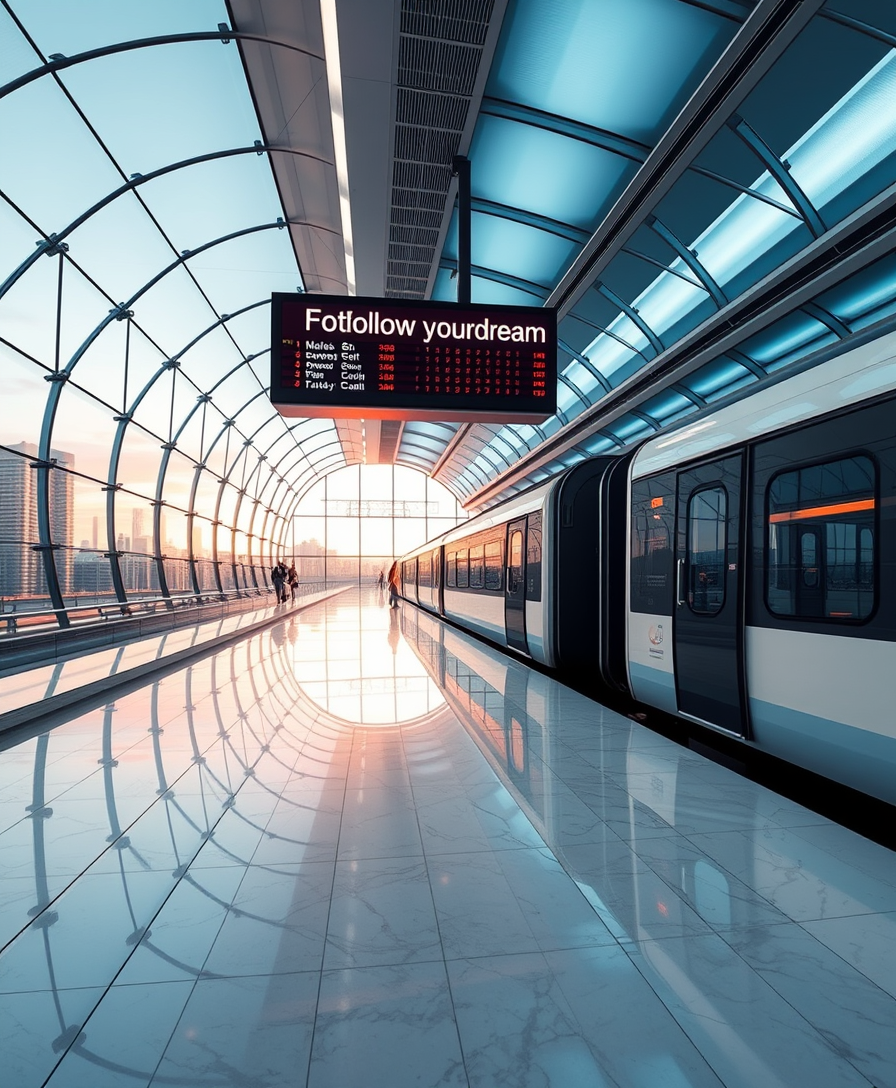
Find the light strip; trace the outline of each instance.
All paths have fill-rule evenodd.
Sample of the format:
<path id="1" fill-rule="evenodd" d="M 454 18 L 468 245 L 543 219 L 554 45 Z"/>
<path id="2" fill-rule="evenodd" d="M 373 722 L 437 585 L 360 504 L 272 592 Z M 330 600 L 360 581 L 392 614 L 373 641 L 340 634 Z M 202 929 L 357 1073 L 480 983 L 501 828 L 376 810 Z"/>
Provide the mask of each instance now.
<path id="1" fill-rule="evenodd" d="M 874 499 L 866 499 L 839 503 L 802 509 L 793 511 L 772 514 L 769 518 L 769 523 L 777 523 L 808 519 L 827 516 L 835 516 L 865 510 L 872 510 L 876 507 Z"/>
<path id="2" fill-rule="evenodd" d="M 331 118 L 344 248 L 346 277 L 348 294 L 353 296 L 356 291 L 350 192 L 349 188 L 345 131 L 342 81 L 336 9 L 336 0 L 320 0 L 320 7 L 330 104 Z"/>

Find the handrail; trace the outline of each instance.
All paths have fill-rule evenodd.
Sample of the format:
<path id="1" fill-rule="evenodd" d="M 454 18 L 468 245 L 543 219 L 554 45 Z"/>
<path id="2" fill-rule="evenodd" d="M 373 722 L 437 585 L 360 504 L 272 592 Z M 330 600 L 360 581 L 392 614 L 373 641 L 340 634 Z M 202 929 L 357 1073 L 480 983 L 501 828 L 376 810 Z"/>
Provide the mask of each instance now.
<path id="1" fill-rule="evenodd" d="M 204 593 L 187 592 L 164 597 L 140 598 L 123 602 L 114 599 L 94 600 L 89 603 L 67 605 L 62 610 L 50 606 L 33 609 L 18 609 L 16 605 L 24 602 L 0 599 L 0 640 L 25 637 L 29 634 L 46 634 L 48 630 L 58 630 L 57 617 L 61 610 L 72 618 L 83 617 L 83 622 L 78 623 L 78 629 L 170 611 L 174 608 L 200 608 L 208 604 L 225 603 L 240 599 L 262 598 L 273 594 L 273 589 L 244 588 Z M 301 597 L 319 591 L 327 585 L 321 581 L 299 583 L 297 590 Z"/>

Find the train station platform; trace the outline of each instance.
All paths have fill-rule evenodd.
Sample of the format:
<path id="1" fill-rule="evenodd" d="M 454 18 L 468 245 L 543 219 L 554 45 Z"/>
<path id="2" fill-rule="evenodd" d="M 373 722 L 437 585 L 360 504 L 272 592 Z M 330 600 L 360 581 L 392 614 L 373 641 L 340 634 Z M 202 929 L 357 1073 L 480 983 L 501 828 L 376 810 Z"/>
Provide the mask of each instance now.
<path id="1" fill-rule="evenodd" d="M 148 1085 L 382 1088 L 453 1086 L 543 1088 L 894 1088 L 896 1084 L 896 857 L 889 851 L 582 696 L 406 604 L 391 611 L 379 590 L 347 591 L 131 681 L 108 685 L 51 728 L 19 727 L 0 735 L 0 1082 L 13 1088 L 94 1088 Z M 19 693 L 18 712 L 41 713 L 40 687 L 32 704 Z"/>

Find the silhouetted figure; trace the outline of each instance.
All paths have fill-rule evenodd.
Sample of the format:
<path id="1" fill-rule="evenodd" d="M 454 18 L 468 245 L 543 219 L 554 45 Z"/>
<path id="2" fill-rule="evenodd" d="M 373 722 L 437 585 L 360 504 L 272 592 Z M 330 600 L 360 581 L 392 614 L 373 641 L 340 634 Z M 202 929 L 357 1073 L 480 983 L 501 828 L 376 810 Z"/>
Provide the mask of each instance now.
<path id="1" fill-rule="evenodd" d="M 279 560 L 277 564 L 272 568 L 271 577 L 275 592 L 278 602 L 285 602 L 286 597 L 284 588 L 288 577 L 288 570 L 282 560 Z"/>
<path id="2" fill-rule="evenodd" d="M 396 560 L 390 568 L 388 576 L 389 596 L 389 604 L 390 608 L 398 608 L 399 591 L 398 593 L 399 582 L 398 563 Z"/>

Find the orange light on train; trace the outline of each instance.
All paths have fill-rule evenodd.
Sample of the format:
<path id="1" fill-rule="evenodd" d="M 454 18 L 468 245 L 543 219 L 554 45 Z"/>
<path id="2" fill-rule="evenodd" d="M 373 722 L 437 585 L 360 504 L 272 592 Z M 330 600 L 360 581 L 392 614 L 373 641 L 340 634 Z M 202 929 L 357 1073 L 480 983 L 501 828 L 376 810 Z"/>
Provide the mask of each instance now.
<path id="1" fill-rule="evenodd" d="M 663 507 L 664 503 L 663 497 L 652 498 L 650 504 L 652 509 Z"/>
<path id="2" fill-rule="evenodd" d="M 849 501 L 771 514 L 769 518 L 769 523 L 778 523 L 841 515 L 851 513 L 875 510 L 875 499 L 863 500 Z"/>

